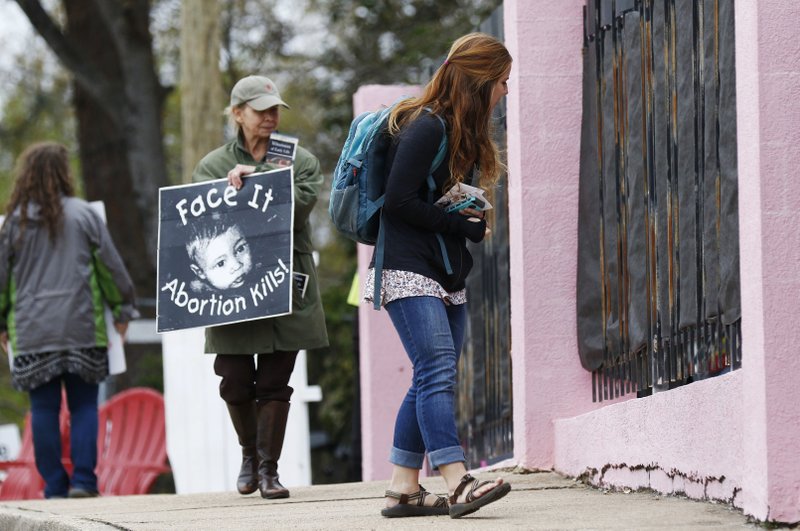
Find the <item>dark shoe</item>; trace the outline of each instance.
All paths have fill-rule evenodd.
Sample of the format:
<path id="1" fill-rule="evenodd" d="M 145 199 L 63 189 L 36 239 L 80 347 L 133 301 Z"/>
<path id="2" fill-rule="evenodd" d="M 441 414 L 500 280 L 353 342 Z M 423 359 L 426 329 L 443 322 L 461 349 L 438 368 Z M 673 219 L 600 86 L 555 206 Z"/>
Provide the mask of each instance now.
<path id="1" fill-rule="evenodd" d="M 433 495 L 428 492 L 420 485 L 419 489 L 416 493 L 408 494 L 403 494 L 388 490 L 385 492 L 385 496 L 399 500 L 397 504 L 391 507 L 387 507 L 381 510 L 381 515 L 388 518 L 397 517 L 430 516 L 448 515 L 449 511 L 448 503 L 445 497 Z M 425 500 L 428 495 L 435 496 L 437 499 L 433 505 L 425 506 Z"/>
<path id="2" fill-rule="evenodd" d="M 456 488 L 453 495 L 449 499 L 449 514 L 451 518 L 459 518 L 472 513 L 484 506 L 498 500 L 506 495 L 511 489 L 511 485 L 505 482 L 486 492 L 478 498 L 474 497 L 474 492 L 483 486 L 493 481 L 486 481 L 480 482 L 469 474 L 465 474 Z M 457 503 L 457 499 L 468 486 L 469 488 L 463 503 Z"/>
<path id="3" fill-rule="evenodd" d="M 258 488 L 258 459 L 255 446 L 248 448 L 242 448 L 242 462 L 239 474 L 237 480 L 237 489 L 240 494 L 247 495 L 255 492 Z"/>
<path id="4" fill-rule="evenodd" d="M 279 477 L 277 473 L 273 474 L 265 474 L 260 477 L 259 484 L 259 488 L 262 498 L 267 499 L 272 499 L 289 498 L 290 494 L 288 489 L 279 482 Z"/>
<path id="5" fill-rule="evenodd" d="M 242 462 L 237 481 L 237 489 L 240 494 L 246 495 L 255 492 L 258 488 L 258 459 L 256 449 L 257 425 L 255 400 L 244 404 L 230 404 L 226 403 L 232 423 L 237 434 L 239 443 L 242 448 Z"/>
<path id="6" fill-rule="evenodd" d="M 69 489 L 68 494 L 68 498 L 86 498 L 97 497 L 99 496 L 99 492 L 95 490 L 91 490 L 78 487 L 74 487 Z"/>
<path id="7" fill-rule="evenodd" d="M 279 458 L 281 453 L 288 417 L 289 403 L 280 401 L 258 402 L 257 409 L 257 452 L 259 461 L 258 474 L 259 479 L 258 486 L 262 498 L 268 499 L 289 498 L 289 490 L 280 483 L 277 471 Z"/>

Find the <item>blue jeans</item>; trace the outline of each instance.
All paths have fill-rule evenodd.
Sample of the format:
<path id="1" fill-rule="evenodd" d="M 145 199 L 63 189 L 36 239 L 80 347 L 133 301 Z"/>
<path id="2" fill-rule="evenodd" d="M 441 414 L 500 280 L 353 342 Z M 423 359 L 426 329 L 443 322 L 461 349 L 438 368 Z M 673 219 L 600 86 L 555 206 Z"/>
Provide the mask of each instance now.
<path id="1" fill-rule="evenodd" d="M 29 392 L 31 402 L 32 428 L 36 466 L 45 483 L 45 497 L 67 496 L 71 481 L 61 461 L 62 452 L 59 422 L 62 394 L 61 388 L 63 383 L 66 391 L 68 407 L 70 414 L 70 435 L 71 459 L 74 466 L 71 486 L 89 491 L 97 491 L 97 478 L 95 472 L 97 459 L 98 415 L 98 385 L 86 382 L 79 376 L 67 373 L 53 379 Z"/>
<path id="2" fill-rule="evenodd" d="M 445 305 L 442 299 L 434 297 L 410 297 L 395 300 L 385 306 L 413 365 L 412 383 L 399 409 L 395 426 L 393 445 L 390 455 L 390 462 L 403 467 L 421 469 L 426 450 L 431 467 L 435 469 L 441 465 L 467 461 L 459 440 L 455 420 L 455 393 L 457 366 L 463 341 L 466 318 L 466 305 Z"/>

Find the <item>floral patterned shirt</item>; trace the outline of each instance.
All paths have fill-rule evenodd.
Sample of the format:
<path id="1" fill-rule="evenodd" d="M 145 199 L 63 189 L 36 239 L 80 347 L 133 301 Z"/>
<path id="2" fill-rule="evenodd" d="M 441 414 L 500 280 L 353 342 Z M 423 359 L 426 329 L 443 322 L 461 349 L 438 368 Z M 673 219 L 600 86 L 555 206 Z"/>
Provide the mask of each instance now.
<path id="1" fill-rule="evenodd" d="M 381 284 L 381 306 L 385 306 L 389 302 L 406 297 L 427 296 L 440 298 L 448 305 L 458 305 L 467 303 L 466 288 L 455 292 L 448 292 L 440 284 L 434 280 L 416 273 L 398 270 L 384 269 L 382 273 Z M 369 303 L 373 303 L 374 281 L 374 268 L 370 268 L 368 276 L 365 283 L 363 301 Z"/>

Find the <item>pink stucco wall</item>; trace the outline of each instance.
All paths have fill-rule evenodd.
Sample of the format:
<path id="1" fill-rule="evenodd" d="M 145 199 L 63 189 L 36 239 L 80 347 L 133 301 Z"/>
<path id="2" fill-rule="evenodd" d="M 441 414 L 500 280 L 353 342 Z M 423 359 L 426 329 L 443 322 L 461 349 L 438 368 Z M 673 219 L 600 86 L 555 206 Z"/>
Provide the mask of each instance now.
<path id="1" fill-rule="evenodd" d="M 602 487 L 650 488 L 666 494 L 685 494 L 690 497 L 726 502 L 741 507 L 742 501 L 737 489 L 742 486 L 742 463 L 744 459 L 741 439 L 746 405 L 741 401 L 743 370 L 735 372 L 642 399 L 611 405 L 587 414 L 555 421 L 555 469 L 569 476 L 583 476 L 593 484 Z"/>
<path id="2" fill-rule="evenodd" d="M 509 210 L 521 219 L 512 222 L 512 278 L 522 295 L 512 299 L 515 394 L 515 458 L 527 464 L 553 464 L 556 470 L 573 475 L 583 475 L 600 485 L 652 488 L 664 492 L 682 492 L 694 498 L 728 501 L 759 520 L 800 521 L 800 459 L 796 458 L 800 429 L 800 355 L 800 330 L 795 323 L 800 307 L 800 181 L 795 176 L 800 163 L 800 37 L 800 4 L 794 0 L 770 0 L 736 3 L 736 47 L 744 368 L 731 374 L 642 399 L 609 406 L 582 415 L 570 416 L 568 410 L 587 409 L 582 395 L 569 390 L 589 387 L 567 362 L 577 357 L 572 330 L 574 317 L 567 314 L 566 303 L 573 305 L 574 263 L 561 253 L 560 242 L 575 247 L 563 228 L 575 224 L 575 197 L 577 174 L 578 80 L 569 74 L 579 71 L 579 58 L 548 47 L 578 48 L 579 1 L 558 3 L 506 1 L 506 30 L 517 61 L 518 82 L 513 82 L 509 105 L 509 157 L 517 205 Z M 559 33 L 549 34 L 539 20 L 553 21 Z M 554 313 L 562 320 L 561 326 L 548 319 Z M 556 392 L 551 383 L 568 379 Z M 551 156 L 559 150 L 567 161 Z M 562 356 L 561 365 L 547 361 Z"/>
<path id="3" fill-rule="evenodd" d="M 759 519 L 786 522 L 800 522 L 800 460 L 796 457 L 800 436 L 800 328 L 796 325 L 800 307 L 800 183 L 797 177 L 800 160 L 800 29 L 800 4 L 795 0 L 762 0 L 761 2 L 736 2 L 736 49 L 740 211 L 744 392 L 741 400 L 746 404 L 744 440 L 744 511 Z"/>
<path id="4" fill-rule="evenodd" d="M 362 426 L 362 476 L 364 481 L 388 479 L 392 473 L 388 457 L 391 446 L 395 416 L 404 395 L 409 386 L 412 372 L 410 362 L 385 310 L 375 311 L 371 304 L 361 304 L 359 308 L 359 318 Z M 401 97 L 418 95 L 420 87 L 404 86 L 367 85 L 360 88 L 353 97 L 355 115 L 378 109 L 382 106 L 391 104 Z M 358 245 L 358 269 L 362 292 L 373 250 L 370 246 Z"/>
<path id="5" fill-rule="evenodd" d="M 508 86 L 508 140 L 512 346 L 514 409 L 514 460 L 527 468 L 550 469 L 553 464 L 554 440 L 553 419 L 579 414 L 598 407 L 592 403 L 590 374 L 581 368 L 578 359 L 575 323 L 577 249 L 578 186 L 582 88 L 582 0 L 521 0 L 504 2 L 505 42 L 515 60 Z"/>

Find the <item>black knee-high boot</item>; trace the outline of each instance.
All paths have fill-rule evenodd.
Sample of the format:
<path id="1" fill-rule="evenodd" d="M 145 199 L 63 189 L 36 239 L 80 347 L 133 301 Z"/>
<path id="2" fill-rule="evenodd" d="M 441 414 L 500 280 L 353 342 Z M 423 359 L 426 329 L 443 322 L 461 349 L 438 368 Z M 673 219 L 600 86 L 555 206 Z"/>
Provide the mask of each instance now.
<path id="1" fill-rule="evenodd" d="M 289 403 L 281 401 L 266 401 L 258 403 L 257 451 L 260 463 L 258 470 L 259 483 L 258 487 L 263 498 L 272 499 L 289 497 L 289 491 L 279 481 L 279 476 L 277 470 L 284 439 L 288 417 Z"/>
<path id="2" fill-rule="evenodd" d="M 239 443 L 242 448 L 242 465 L 237 480 L 237 489 L 240 494 L 252 494 L 258 487 L 258 460 L 256 447 L 257 443 L 257 421 L 256 402 L 253 401 L 235 405 L 226 403 L 232 422 L 239 439 Z"/>

